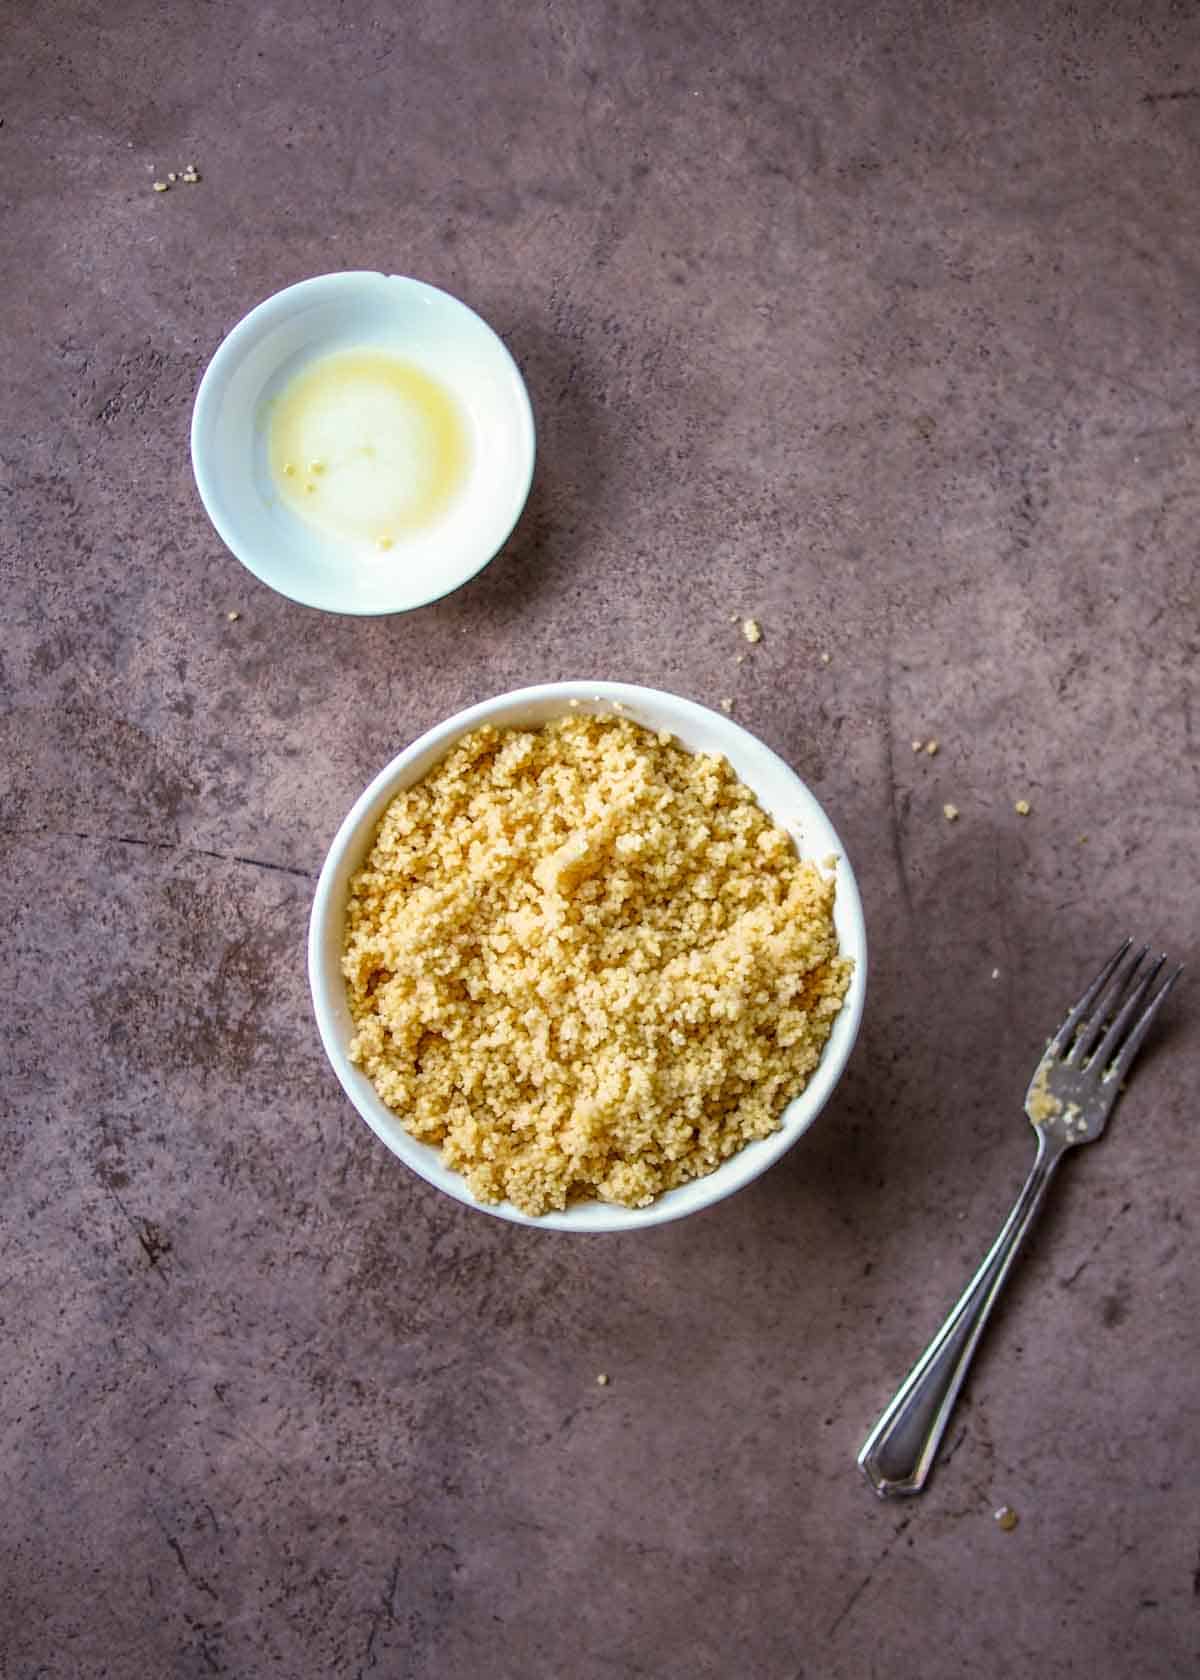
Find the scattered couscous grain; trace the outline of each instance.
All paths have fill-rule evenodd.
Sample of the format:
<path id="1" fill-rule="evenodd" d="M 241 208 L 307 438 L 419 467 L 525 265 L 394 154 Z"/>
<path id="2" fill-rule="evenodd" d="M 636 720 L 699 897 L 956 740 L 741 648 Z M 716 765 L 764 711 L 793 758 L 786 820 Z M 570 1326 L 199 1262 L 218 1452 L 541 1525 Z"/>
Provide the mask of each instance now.
<path id="1" fill-rule="evenodd" d="M 153 182 L 153 191 L 156 193 L 166 193 L 169 189 L 167 181 L 157 180 Z"/>
<path id="2" fill-rule="evenodd" d="M 922 752 L 924 744 L 922 740 L 918 739 L 914 739 L 911 744 L 914 753 Z"/>
<path id="3" fill-rule="evenodd" d="M 237 622 L 240 618 L 240 612 L 236 610 L 229 610 L 226 615 L 228 622 Z"/>
<path id="4" fill-rule="evenodd" d="M 935 739 L 930 739 L 926 744 L 924 750 L 928 756 L 935 756 L 939 750 L 939 742 Z"/>
<path id="5" fill-rule="evenodd" d="M 1015 802 L 1014 808 L 1017 814 L 1023 816 L 1029 815 L 1031 811 L 1031 807 L 1028 801 L 1023 798 Z"/>
<path id="6" fill-rule="evenodd" d="M 723 758 L 688 751 L 626 719 L 575 712 L 534 730 L 479 728 L 461 739 L 442 763 L 391 803 L 349 895 L 343 961 L 356 1032 L 349 1053 L 414 1137 L 436 1146 L 481 1202 L 508 1198 L 526 1214 L 542 1214 L 583 1196 L 642 1207 L 667 1189 L 711 1172 L 750 1140 L 767 1136 L 816 1066 L 851 978 L 832 921 L 835 881 L 798 854 Z"/>
<path id="7" fill-rule="evenodd" d="M 943 814 L 946 820 L 950 822 L 956 821 L 959 816 L 959 811 L 957 807 L 951 803 L 946 803 L 943 807 Z"/>
<path id="8" fill-rule="evenodd" d="M 597 1385 L 602 1386 L 608 1386 L 610 1380 L 608 1374 L 602 1372 L 597 1375 L 596 1380 Z"/>
<path id="9" fill-rule="evenodd" d="M 722 711 L 728 715 L 732 713 L 734 704 L 732 697 L 725 697 L 720 700 L 720 707 Z"/>
<path id="10" fill-rule="evenodd" d="M 1058 1117 L 1063 1113 L 1064 1103 L 1049 1089 L 1046 1065 L 1041 1064 L 1029 1088 L 1026 1107 L 1028 1115 L 1035 1125 L 1042 1125 Z"/>
<path id="11" fill-rule="evenodd" d="M 753 618 L 746 618 L 742 624 L 742 634 L 749 643 L 756 644 L 762 640 L 762 630 L 758 621 Z"/>

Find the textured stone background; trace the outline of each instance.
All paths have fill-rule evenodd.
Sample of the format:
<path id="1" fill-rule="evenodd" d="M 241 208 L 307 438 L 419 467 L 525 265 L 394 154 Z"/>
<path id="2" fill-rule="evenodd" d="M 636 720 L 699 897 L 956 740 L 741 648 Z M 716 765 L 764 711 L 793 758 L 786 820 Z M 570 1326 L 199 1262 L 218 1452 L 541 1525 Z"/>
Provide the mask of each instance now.
<path id="1" fill-rule="evenodd" d="M 1180 992 L 1105 1144 L 1073 1160 L 959 1414 L 951 1458 L 924 1499 L 897 1509 L 874 1501 L 852 1463 L 862 1436 L 994 1234 L 1032 1155 L 1018 1101 L 1041 1040 L 1096 962 L 1128 928 L 1196 957 L 1200 16 L 1192 4 L 685 3 L 206 4 L 8 0 L 0 100 L 3 528 L 0 923 L 4 945 L 0 1670 L 6 1678 L 412 1676 L 412 1680 L 1043 1675 L 1178 1677 L 1200 1663 L 1198 1156 L 1193 983 Z M 301 959 L 312 880 L 340 815 L 381 762 L 447 711 L 520 682 L 572 675 L 623 678 L 737 703 L 737 715 L 794 763 L 831 810 L 861 876 L 875 957 L 867 1020 L 851 1070 L 818 1128 L 762 1182 L 709 1215 L 624 1241 L 513 1230 L 437 1196 L 389 1158 L 339 1095 L 312 1028 Z M 284 283 L 345 266 L 410 272 L 460 293 L 504 334 L 526 373 L 540 427 L 537 487 L 505 555 L 458 595 L 411 616 L 360 623 L 309 612 L 260 588 L 220 547 L 193 494 L 186 437 L 197 377 L 227 328 Z M 765 641 L 738 667 L 734 609 L 759 615 Z M 155 197 L 152 176 L 194 159 L 204 181 Z"/>

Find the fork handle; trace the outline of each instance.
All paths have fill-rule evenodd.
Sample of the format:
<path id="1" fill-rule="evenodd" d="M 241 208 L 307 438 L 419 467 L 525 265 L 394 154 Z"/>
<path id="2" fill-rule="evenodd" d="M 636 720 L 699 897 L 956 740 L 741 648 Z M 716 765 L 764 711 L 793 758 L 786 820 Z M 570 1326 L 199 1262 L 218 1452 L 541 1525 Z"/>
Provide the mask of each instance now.
<path id="1" fill-rule="evenodd" d="M 1034 1223 L 1064 1147 L 1044 1129 L 1038 1129 L 1038 1150 L 1034 1166 L 994 1245 L 952 1311 L 871 1432 L 859 1453 L 858 1464 L 881 1498 L 915 1495 L 924 1488 L 956 1401 L 987 1322 L 1020 1249 Z"/>

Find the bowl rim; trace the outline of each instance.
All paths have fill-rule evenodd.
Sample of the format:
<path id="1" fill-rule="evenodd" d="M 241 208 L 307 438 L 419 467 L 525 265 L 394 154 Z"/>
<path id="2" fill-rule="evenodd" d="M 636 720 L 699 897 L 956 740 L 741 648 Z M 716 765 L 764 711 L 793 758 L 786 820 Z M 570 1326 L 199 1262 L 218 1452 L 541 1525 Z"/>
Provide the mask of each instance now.
<path id="1" fill-rule="evenodd" d="M 851 863 L 824 808 L 796 772 L 756 736 L 724 714 L 670 692 L 617 682 L 568 680 L 515 689 L 467 707 L 431 727 L 391 759 L 368 783 L 339 825 L 320 871 L 309 918 L 307 957 L 312 1004 L 322 1044 L 333 1071 L 355 1110 L 393 1154 L 425 1181 L 471 1209 L 513 1223 L 540 1229 L 585 1232 L 627 1231 L 664 1224 L 711 1207 L 758 1178 L 781 1158 L 815 1121 L 837 1085 L 855 1045 L 864 1011 L 867 976 L 867 942 L 861 897 Z M 475 1200 L 461 1175 L 441 1165 L 437 1149 L 415 1140 L 345 1053 L 338 1010 L 347 1021 L 348 1007 L 337 955 L 348 881 L 361 862 L 382 814 L 395 795 L 427 774 L 461 736 L 509 711 L 555 703 L 542 721 L 570 710 L 635 713 L 666 703 L 675 715 L 700 721 L 790 777 L 807 821 L 816 820 L 834 840 L 828 851 L 837 857 L 837 914 L 840 949 L 855 962 L 850 985 L 819 1062 L 801 1093 L 787 1105 L 780 1129 L 745 1146 L 709 1174 L 660 1195 L 645 1209 L 593 1201 L 572 1204 L 564 1211 L 531 1216 L 507 1202 L 489 1205 Z M 335 946 L 327 936 L 332 928 L 338 935 Z"/>
<path id="2" fill-rule="evenodd" d="M 536 426 L 527 386 L 514 356 L 495 329 L 474 309 L 454 294 L 416 277 L 354 268 L 305 278 L 266 296 L 239 319 L 221 340 L 204 370 L 194 399 L 190 429 L 190 451 L 194 482 L 204 511 L 222 543 L 242 566 L 274 592 L 314 610 L 355 617 L 379 617 L 420 609 L 462 587 L 494 560 L 511 537 L 528 500 L 536 465 Z M 520 469 L 514 475 L 512 496 L 500 518 L 492 547 L 465 570 L 453 572 L 451 580 L 417 600 L 394 606 L 332 605 L 282 581 L 281 574 L 262 562 L 255 547 L 243 543 L 236 527 L 227 518 L 207 454 L 218 406 L 229 378 L 267 325 L 331 293 L 382 284 L 436 297 L 439 305 L 470 318 L 488 336 L 509 373 L 517 420 Z"/>

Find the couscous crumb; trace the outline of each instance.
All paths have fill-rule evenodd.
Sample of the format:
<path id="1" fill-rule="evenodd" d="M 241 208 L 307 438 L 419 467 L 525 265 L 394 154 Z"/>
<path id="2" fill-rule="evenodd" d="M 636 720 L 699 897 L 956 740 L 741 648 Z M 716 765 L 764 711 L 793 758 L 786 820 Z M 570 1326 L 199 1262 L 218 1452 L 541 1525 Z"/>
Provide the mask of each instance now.
<path id="1" fill-rule="evenodd" d="M 943 814 L 946 820 L 950 822 L 956 821 L 960 814 L 958 809 L 953 803 L 946 803 L 943 807 Z"/>
<path id="2" fill-rule="evenodd" d="M 1043 1064 L 1039 1068 L 1030 1087 L 1027 1098 L 1027 1112 L 1034 1124 L 1044 1124 L 1063 1114 L 1064 1103 L 1050 1091 L 1047 1080 L 1047 1067 Z"/>
<path id="3" fill-rule="evenodd" d="M 634 1207 L 713 1170 L 750 1140 L 767 1136 L 815 1069 L 849 983 L 852 965 L 840 955 L 832 917 L 836 881 L 797 853 L 722 757 L 689 752 L 626 719 L 576 712 L 534 730 L 480 728 L 463 737 L 440 765 L 393 801 L 349 893 L 343 963 L 356 1030 L 350 1053 L 413 1136 L 437 1147 L 481 1202 L 509 1201 L 537 1215 L 589 1196 Z"/>
<path id="4" fill-rule="evenodd" d="M 756 644 L 762 640 L 762 630 L 758 621 L 753 618 L 746 618 L 742 624 L 742 634 L 749 643 Z"/>

